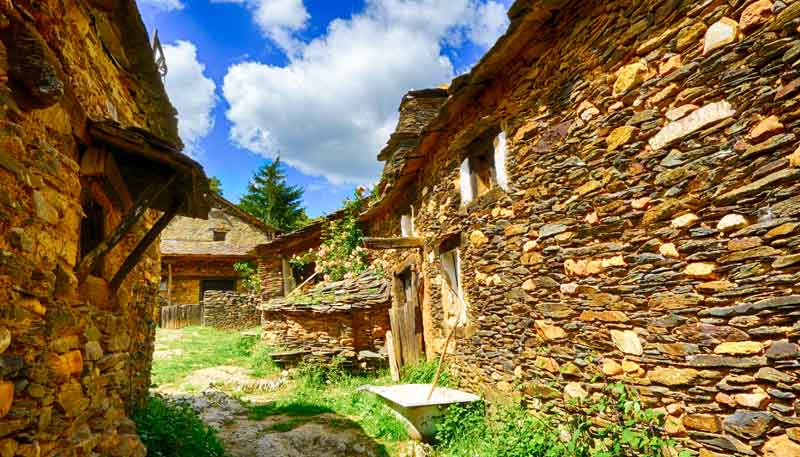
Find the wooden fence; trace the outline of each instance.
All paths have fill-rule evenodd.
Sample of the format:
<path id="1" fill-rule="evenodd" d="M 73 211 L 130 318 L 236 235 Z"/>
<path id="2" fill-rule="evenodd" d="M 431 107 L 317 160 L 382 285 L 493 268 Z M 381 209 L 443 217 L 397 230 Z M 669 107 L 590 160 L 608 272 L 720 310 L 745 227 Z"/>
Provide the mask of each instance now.
<path id="1" fill-rule="evenodd" d="M 160 323 L 161 328 L 168 329 L 178 329 L 192 325 L 202 325 L 202 319 L 203 313 L 201 304 L 187 304 L 185 305 L 180 305 L 164 306 L 161 308 Z"/>

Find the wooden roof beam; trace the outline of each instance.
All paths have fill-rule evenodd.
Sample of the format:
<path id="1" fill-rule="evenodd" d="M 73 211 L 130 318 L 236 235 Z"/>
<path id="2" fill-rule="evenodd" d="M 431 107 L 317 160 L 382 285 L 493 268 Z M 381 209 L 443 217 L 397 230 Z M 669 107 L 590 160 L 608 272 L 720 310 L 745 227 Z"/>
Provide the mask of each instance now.
<path id="1" fill-rule="evenodd" d="M 363 240 L 364 246 L 368 249 L 380 250 L 385 249 L 414 249 L 423 248 L 424 242 L 421 237 L 403 237 L 389 238 L 365 237 Z"/>

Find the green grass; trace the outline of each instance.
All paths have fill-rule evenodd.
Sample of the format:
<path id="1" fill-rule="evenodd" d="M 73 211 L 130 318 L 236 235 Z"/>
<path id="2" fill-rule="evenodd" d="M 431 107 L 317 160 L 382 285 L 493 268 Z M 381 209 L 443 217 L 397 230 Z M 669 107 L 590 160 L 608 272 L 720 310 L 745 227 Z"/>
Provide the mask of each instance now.
<path id="1" fill-rule="evenodd" d="M 255 377 L 263 377 L 278 372 L 277 368 L 268 355 L 272 349 L 251 338 L 242 337 L 240 332 L 224 331 L 206 327 L 188 327 L 180 330 L 168 330 L 158 329 L 156 338 L 159 351 L 176 350 L 182 351 L 168 357 L 155 359 L 153 363 L 152 380 L 154 385 L 173 384 L 180 384 L 183 379 L 194 370 L 223 365 L 230 365 L 251 369 Z"/>
<path id="2" fill-rule="evenodd" d="M 204 425 L 193 410 L 187 406 L 171 404 L 157 397 L 150 397 L 145 407 L 135 410 L 131 418 L 136 424 L 138 433 L 148 450 L 148 457 L 224 457 L 225 453 L 221 443 L 214 430 Z"/>

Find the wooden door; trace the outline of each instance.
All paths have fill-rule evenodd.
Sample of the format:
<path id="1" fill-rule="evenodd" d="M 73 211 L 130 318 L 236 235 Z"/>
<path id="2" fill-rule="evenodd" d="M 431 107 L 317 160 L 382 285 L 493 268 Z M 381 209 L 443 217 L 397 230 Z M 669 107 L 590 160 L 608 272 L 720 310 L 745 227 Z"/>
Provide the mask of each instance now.
<path id="1" fill-rule="evenodd" d="M 392 339 L 391 344 L 396 367 L 400 368 L 406 365 L 413 365 L 423 359 L 423 332 L 420 302 L 422 287 L 416 265 L 411 264 L 394 275 L 392 308 L 390 310 L 390 319 L 392 330 L 391 335 Z"/>

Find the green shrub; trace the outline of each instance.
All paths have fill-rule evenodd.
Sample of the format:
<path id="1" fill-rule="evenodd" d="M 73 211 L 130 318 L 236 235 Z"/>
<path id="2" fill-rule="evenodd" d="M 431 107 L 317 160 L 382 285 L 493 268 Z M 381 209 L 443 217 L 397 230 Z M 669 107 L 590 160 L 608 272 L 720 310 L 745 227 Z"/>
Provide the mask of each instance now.
<path id="1" fill-rule="evenodd" d="M 135 411 L 132 417 L 137 426 L 137 431 L 148 450 L 148 457 L 225 457 L 225 453 L 223 447 L 214 430 L 206 426 L 189 406 L 169 403 L 159 397 L 150 397 L 145 407 Z"/>
<path id="2" fill-rule="evenodd" d="M 433 361 L 421 361 L 414 365 L 404 366 L 401 371 L 401 382 L 409 384 L 429 384 L 433 382 L 438 365 L 438 359 Z M 453 378 L 449 372 L 446 362 L 442 369 L 437 386 L 452 387 L 456 384 Z"/>

